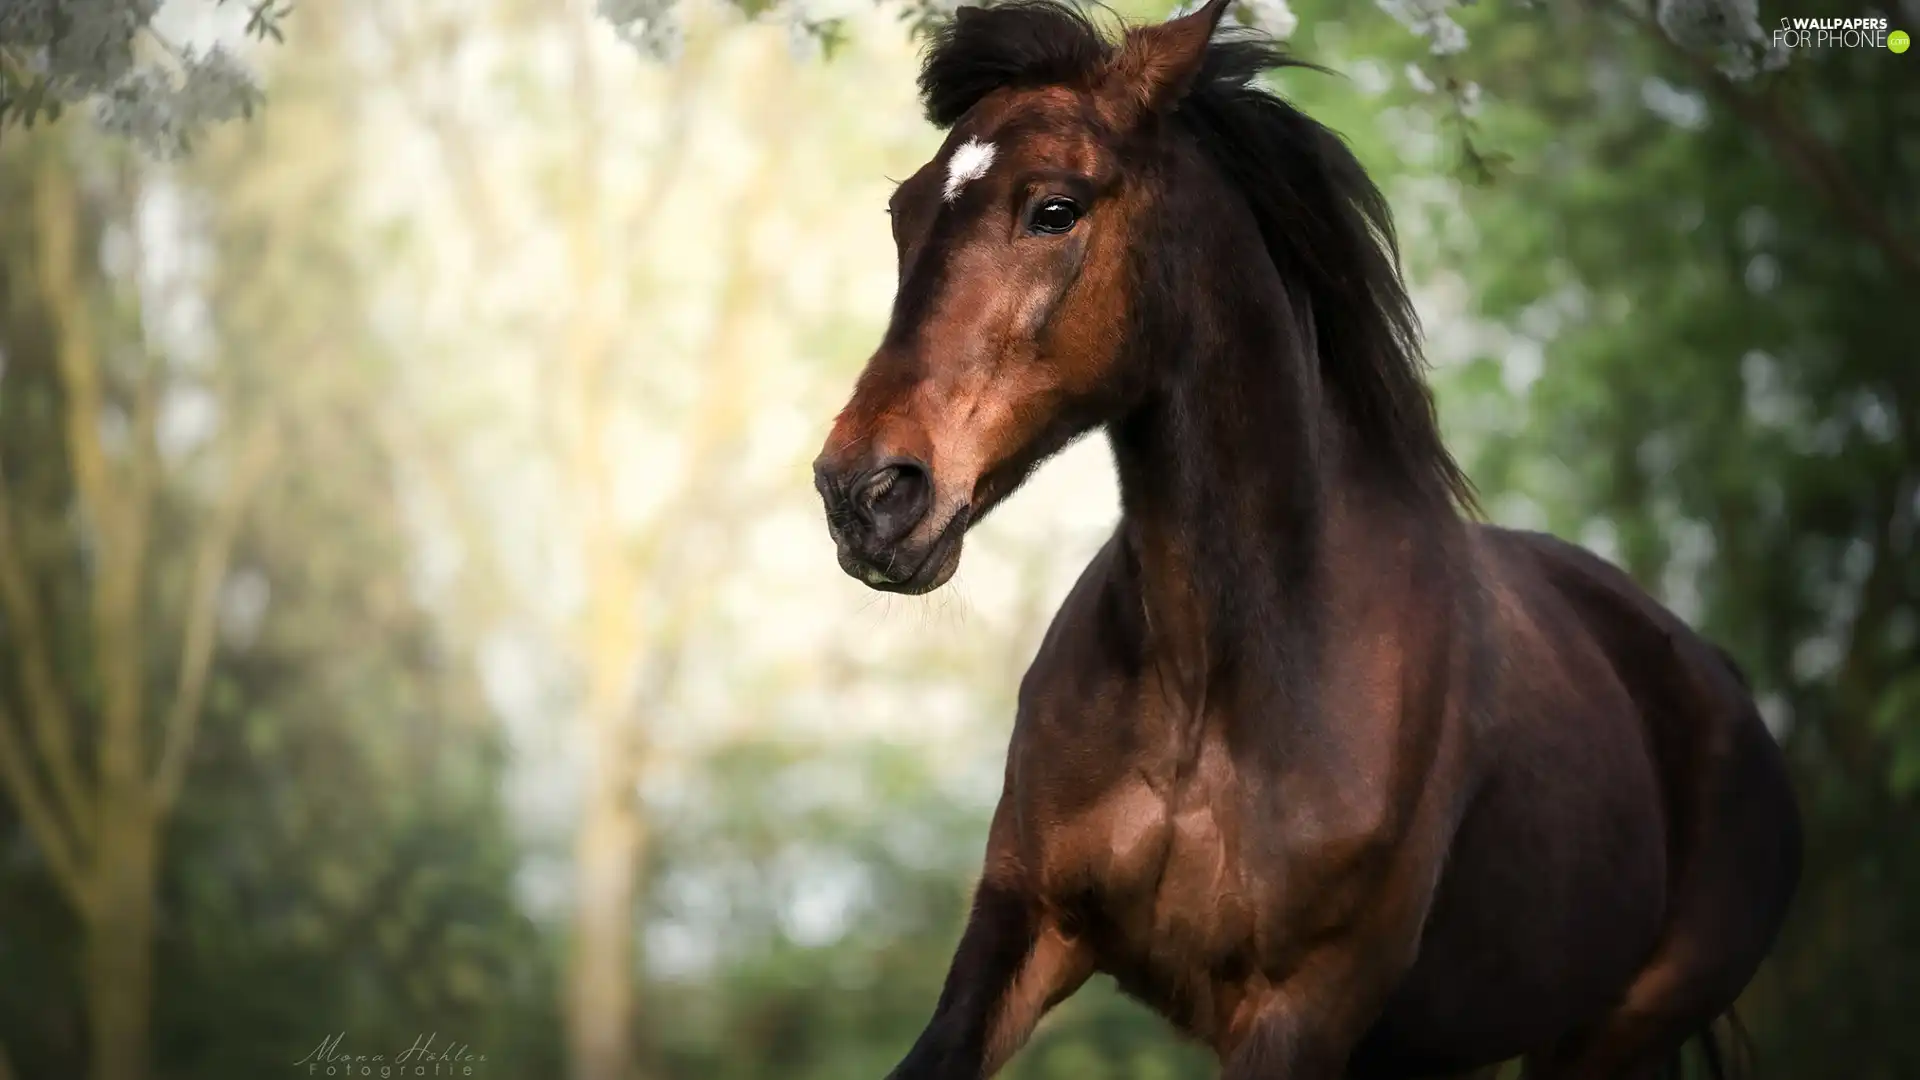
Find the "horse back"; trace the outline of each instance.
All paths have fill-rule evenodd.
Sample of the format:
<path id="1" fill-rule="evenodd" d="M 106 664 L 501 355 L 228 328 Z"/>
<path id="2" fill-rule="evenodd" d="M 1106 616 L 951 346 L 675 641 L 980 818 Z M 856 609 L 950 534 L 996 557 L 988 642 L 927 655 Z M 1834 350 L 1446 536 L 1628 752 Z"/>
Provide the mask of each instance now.
<path id="1" fill-rule="evenodd" d="M 1548 535 L 1487 527 L 1481 530 L 1484 543 L 1501 558 L 1532 573 L 1578 620 L 1578 632 L 1599 648 L 1632 703 L 1662 790 L 1670 856 L 1683 865 L 1700 841 L 1703 818 L 1721 796 L 1727 770 L 1746 766 L 1765 774 L 1749 782 L 1785 784 L 1784 771 L 1767 768 L 1778 761 L 1777 750 L 1760 717 L 1746 677 L 1726 651 L 1701 636 L 1645 592 L 1625 572 L 1586 550 Z"/>

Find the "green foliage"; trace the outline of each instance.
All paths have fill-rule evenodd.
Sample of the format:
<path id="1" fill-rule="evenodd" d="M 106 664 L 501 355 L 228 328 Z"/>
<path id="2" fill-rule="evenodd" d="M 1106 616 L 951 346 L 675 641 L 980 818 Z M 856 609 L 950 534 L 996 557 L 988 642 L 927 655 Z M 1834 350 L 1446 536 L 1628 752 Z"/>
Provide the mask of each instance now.
<path id="1" fill-rule="evenodd" d="M 205 49 L 181 48 L 159 35 L 151 26 L 161 7 L 161 0 L 10 0 L 0 15 L 0 130 L 15 124 L 29 129 L 38 121 L 54 122 L 69 105 L 92 104 L 102 129 L 130 139 L 157 157 L 178 157 L 188 152 L 197 136 L 211 125 L 252 114 L 263 98 L 253 73 L 229 50 L 217 45 Z M 292 10 L 289 0 L 248 0 L 246 35 L 259 40 L 284 41 L 283 22 Z"/>
<path id="2" fill-rule="evenodd" d="M 0 53 L 0 127 L 14 122 L 25 128 L 32 128 L 36 122 L 52 122 L 58 120 L 64 107 L 62 101 L 50 93 L 52 86 L 50 80 L 26 71 L 10 61 L 4 53 Z"/>

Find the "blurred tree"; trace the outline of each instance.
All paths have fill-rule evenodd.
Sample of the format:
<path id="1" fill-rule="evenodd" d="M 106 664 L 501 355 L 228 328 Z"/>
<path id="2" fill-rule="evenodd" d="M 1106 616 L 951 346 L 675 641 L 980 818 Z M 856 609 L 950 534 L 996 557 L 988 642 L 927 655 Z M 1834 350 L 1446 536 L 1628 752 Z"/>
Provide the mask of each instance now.
<path id="1" fill-rule="evenodd" d="M 446 9 L 380 15 L 399 84 L 433 140 L 456 197 L 462 226 L 491 260 L 514 243 L 508 207 L 528 200 L 532 237 L 561 239 L 560 308 L 534 314 L 540 333 L 517 341 L 508 359 L 527 374 L 537 435 L 527 441 L 558 511 L 541 536 L 577 568 L 586 589 L 576 603 L 555 604 L 549 581 L 515 579 L 485 518 L 499 494 L 491 476 L 465 477 L 446 447 L 475 437 L 457 418 L 441 437 L 406 438 L 406 449 L 438 504 L 455 508 L 454 530 L 475 540 L 467 594 L 495 598 L 483 622 L 518 616 L 540 624 L 575 671 L 570 695 L 585 763 L 573 843 L 569 958 L 564 992 L 569 1068 L 581 1080 L 624 1080 L 635 1073 L 639 951 L 635 935 L 650 833 L 639 786 L 655 755 L 648 709 L 675 667 L 688 624 L 711 596 L 709 580 L 688 571 L 719 559 L 736 543 L 737 531 L 716 526 L 751 503 L 751 490 L 716 497 L 750 423 L 742 390 L 751 368 L 753 311 L 762 301 L 762 271 L 748 256 L 760 213 L 778 205 L 785 131 L 779 94 L 746 92 L 757 107 L 750 138 L 767 153 L 731 215 L 714 219 L 722 276 L 707 336 L 677 376 L 693 375 L 691 402 L 653 405 L 639 382 L 652 373 L 625 349 L 659 303 L 640 289 L 669 198 L 682 183 L 691 102 L 678 97 L 713 76 L 723 21 L 698 34 L 673 72 L 672 118 L 638 191 L 617 202 L 607 191 L 615 161 L 604 129 L 609 105 L 593 37 L 604 30 L 584 3 L 563 11 L 508 4 L 502 22 L 529 37 L 547 36 L 567 57 L 564 80 L 538 89 L 556 95 L 549 144 L 528 152 L 557 183 L 502 195 L 487 168 L 488 118 L 444 106 L 435 96 L 477 42 L 501 26 L 471 26 L 466 11 Z M 621 506 L 637 464 L 617 460 L 623 425 L 635 418 L 674 437 L 682 457 L 659 502 L 640 520 Z M 784 69 L 780 57 L 752 74 L 764 87 Z M 529 527 L 522 514 L 508 515 L 515 529 Z"/>
<path id="2" fill-rule="evenodd" d="M 209 142 L 186 173 L 206 198 L 206 242 L 216 258 L 204 298 L 209 319 L 250 399 L 274 414 L 283 463 L 279 482 L 265 490 L 245 549 L 248 585 L 269 602 L 252 635 L 238 634 L 209 720 L 208 738 L 162 890 L 180 916 L 162 951 L 179 981 L 162 1006 L 161 1066 L 182 1077 L 257 1077 L 286 1069 L 332 1033 L 353 1051 L 394 1056 L 424 1034 L 486 1056 L 482 1076 L 554 1076 L 560 1063 L 551 943 L 520 909 L 514 885 L 521 854 L 502 800 L 506 763 L 498 723 L 480 694 L 470 642 L 446 632 L 422 601 L 417 526 L 406 507 L 394 430 L 414 424 L 397 393 L 398 356 L 375 328 L 366 261 L 379 258 L 350 227 L 363 146 L 353 135 L 357 104 L 338 90 L 352 81 L 352 9 L 332 4 L 302 13 L 301 47 L 273 69 L 274 114 Z"/>
<path id="3" fill-rule="evenodd" d="M 137 180 L 123 169 L 90 201 L 62 146 L 44 138 L 14 151 L 22 205 L 30 205 L 31 242 L 8 244 L 8 409 L 23 415 L 0 471 L 0 595 L 23 708 L 0 713 L 0 774 L 42 857 L 83 927 L 93 1074 L 101 1080 L 134 1080 L 145 1075 L 152 974 L 153 893 L 162 829 L 178 798 L 202 709 L 215 641 L 218 599 L 243 515 L 273 452 L 264 427 L 242 413 L 224 415 L 221 436 L 200 454 L 170 460 L 158 433 L 163 402 L 188 392 L 224 402 L 218 380 L 209 385 L 171 364 L 140 331 L 137 289 L 154 286 L 141 259 L 144 223 L 130 221 Z M 133 262 L 132 280 L 114 285 L 93 260 L 107 222 L 117 218 Z M 163 549 L 159 536 L 184 525 L 184 543 Z"/>
<path id="4" fill-rule="evenodd" d="M 467 666 L 447 651 L 415 597 L 391 461 L 365 421 L 391 405 L 391 371 L 372 344 L 358 268 L 339 228 L 353 146 L 342 133 L 332 26 L 310 19 L 308 47 L 283 73 L 279 114 L 198 156 L 189 173 L 143 166 L 93 142 L 40 136 L 0 152 L 0 201 L 37 210 L 0 224 L 0 653 L 0 849 L 16 856 L 0 864 L 0 958 L 17 977 L 0 990 L 0 1038 L 27 1076 L 143 1077 L 151 1055 L 163 1075 L 248 1078 L 287 1068 L 333 1032 L 362 1052 L 396 1053 L 424 1033 L 471 1043 L 500 1067 L 547 1073 L 557 1059 L 545 944 L 514 903 L 517 856 L 499 807 L 499 739 Z M 170 992 L 152 1004 L 155 957 Z"/>

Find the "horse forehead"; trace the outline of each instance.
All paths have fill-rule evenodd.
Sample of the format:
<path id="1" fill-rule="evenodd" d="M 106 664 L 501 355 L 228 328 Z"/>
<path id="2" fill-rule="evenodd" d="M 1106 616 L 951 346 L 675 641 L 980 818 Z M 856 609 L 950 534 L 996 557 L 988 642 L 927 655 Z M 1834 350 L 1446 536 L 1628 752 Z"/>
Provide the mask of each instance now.
<path id="1" fill-rule="evenodd" d="M 987 93 L 954 127 L 954 133 L 961 137 L 985 137 L 1011 126 L 1043 120 L 1053 123 L 1091 123 L 1094 116 L 1089 97 L 1069 87 L 1055 85 L 1036 87 L 1006 87 Z"/>
<path id="2" fill-rule="evenodd" d="M 1103 132 L 1085 94 L 1058 86 L 1019 90 L 1002 90 L 988 96 L 953 129 L 945 146 L 932 163 L 944 180 L 957 172 L 970 172 L 986 160 L 986 168 L 1073 168 L 1091 171 L 1101 154 Z"/>

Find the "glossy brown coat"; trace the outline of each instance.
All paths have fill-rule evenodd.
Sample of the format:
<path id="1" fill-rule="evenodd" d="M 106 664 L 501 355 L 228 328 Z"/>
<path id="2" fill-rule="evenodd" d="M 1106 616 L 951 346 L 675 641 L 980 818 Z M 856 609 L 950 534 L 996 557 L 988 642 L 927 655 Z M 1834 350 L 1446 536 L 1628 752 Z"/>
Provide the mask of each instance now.
<path id="1" fill-rule="evenodd" d="M 1283 58 L 1262 41 L 1215 36 L 1222 1 L 1111 43 L 1077 12 L 1043 1 L 964 10 L 935 43 L 921 81 L 931 119 L 953 130 L 940 155 L 901 186 L 892 205 L 902 273 L 891 326 L 829 438 L 816 470 L 843 568 L 878 588 L 923 593 L 951 576 L 967 529 L 1070 438 L 1104 426 L 1120 473 L 1123 519 L 1059 611 L 1024 682 L 975 906 L 930 1025 L 893 1075 L 900 1080 L 981 1080 L 1004 1064 L 1048 1008 L 1100 971 L 1219 1054 L 1227 1080 L 1440 1076 L 1524 1055 L 1537 1077 L 1638 1077 L 1655 1071 L 1729 1009 L 1770 946 L 1798 876 L 1799 822 L 1779 754 L 1732 663 L 1606 562 L 1556 539 L 1472 523 L 1467 485 L 1439 440 L 1383 200 L 1337 138 L 1252 82 Z M 992 147 L 992 166 L 956 188 L 951 156 L 966 143 Z"/>

